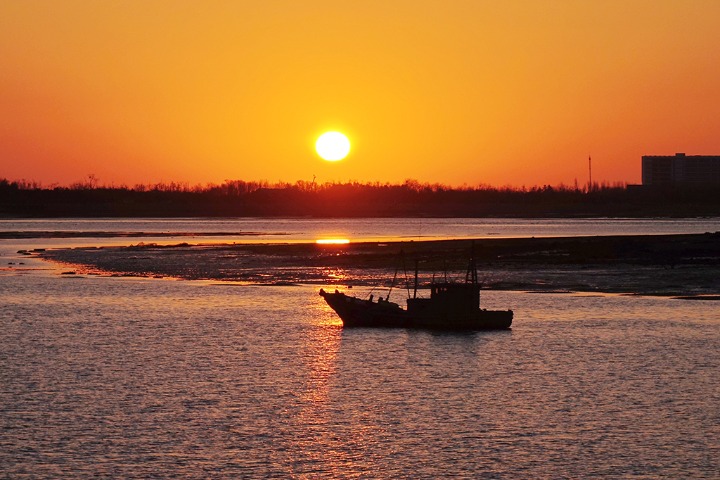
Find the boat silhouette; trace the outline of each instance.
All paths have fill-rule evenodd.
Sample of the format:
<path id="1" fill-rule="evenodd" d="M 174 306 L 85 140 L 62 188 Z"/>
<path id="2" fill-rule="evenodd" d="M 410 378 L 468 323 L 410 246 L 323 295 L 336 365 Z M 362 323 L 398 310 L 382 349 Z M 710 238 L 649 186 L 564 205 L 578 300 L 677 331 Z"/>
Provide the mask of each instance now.
<path id="1" fill-rule="evenodd" d="M 339 291 L 328 292 L 321 288 L 319 293 L 342 320 L 345 327 L 412 328 L 444 330 L 491 330 L 510 329 L 513 317 L 513 310 L 489 310 L 480 308 L 480 292 L 481 286 L 478 281 L 476 263 L 473 255 L 468 266 L 468 271 L 464 282 L 434 281 L 430 284 L 430 298 L 417 298 L 417 267 L 415 273 L 415 293 L 412 298 L 408 298 L 406 308 L 402 308 L 398 303 L 389 301 L 389 293 L 386 299 L 381 297 L 374 301 L 372 295 L 367 299 L 358 298 Z"/>

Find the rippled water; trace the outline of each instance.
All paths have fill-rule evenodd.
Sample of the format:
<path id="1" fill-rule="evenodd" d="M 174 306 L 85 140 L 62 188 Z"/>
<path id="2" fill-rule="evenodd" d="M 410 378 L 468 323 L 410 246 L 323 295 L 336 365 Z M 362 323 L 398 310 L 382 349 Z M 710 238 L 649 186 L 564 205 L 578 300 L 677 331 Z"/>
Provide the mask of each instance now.
<path id="1" fill-rule="evenodd" d="M 327 220 L 190 219 L 140 220 L 0 220 L 0 231 L 61 231 L 111 232 L 82 239 L 42 238 L 0 240 L 0 472 L 10 478 L 440 478 L 717 478 L 720 467 L 720 308 L 717 302 L 629 296 L 482 292 L 485 307 L 515 310 L 513 331 L 454 334 L 399 330 L 345 330 L 312 286 L 278 287 L 242 286 L 205 282 L 61 275 L 62 268 L 16 253 L 17 249 L 64 246 L 123 244 L 154 240 L 153 232 L 195 233 L 192 237 L 158 237 L 156 241 L 306 241 L 333 236 L 353 239 L 675 233 L 697 233 L 720 230 L 720 219 L 648 220 L 459 220 L 455 219 Z M 147 239 L 114 238 L 112 232 L 147 232 Z M 228 236 L 203 237 L 203 232 L 228 232 Z M 237 237 L 239 231 L 259 234 Z"/>
<path id="2" fill-rule="evenodd" d="M 700 233 L 720 231 L 720 217 L 705 218 L 653 219 L 596 218 L 582 219 L 434 218 L 280 219 L 254 218 L 230 218 L 218 219 L 208 218 L 122 219 L 0 219 L 0 232 L 66 231 L 92 233 L 94 237 L 100 237 L 102 245 L 136 243 L 144 239 L 112 238 L 119 233 L 145 233 L 150 241 L 165 243 L 184 241 L 231 242 L 311 242 L 323 238 L 344 238 L 353 241 L 367 241 L 409 239 L 489 238 L 597 235 L 634 235 Z M 98 245 L 98 240 L 55 240 L 52 244 L 69 245 Z M 176 237 L 154 237 L 152 233 L 165 235 L 177 233 Z M 48 243 L 47 239 L 42 239 L 34 243 Z M 210 231 L 214 236 L 202 236 Z"/>
<path id="3" fill-rule="evenodd" d="M 644 297 L 482 292 L 488 308 L 514 308 L 516 320 L 512 331 L 457 334 L 399 330 L 344 330 L 313 287 L 241 287 L 189 281 L 59 276 L 56 271 L 0 271 L 0 470 L 11 478 L 434 478 L 454 476 L 469 478 L 717 478 L 720 467 L 720 321 L 717 303 Z"/>

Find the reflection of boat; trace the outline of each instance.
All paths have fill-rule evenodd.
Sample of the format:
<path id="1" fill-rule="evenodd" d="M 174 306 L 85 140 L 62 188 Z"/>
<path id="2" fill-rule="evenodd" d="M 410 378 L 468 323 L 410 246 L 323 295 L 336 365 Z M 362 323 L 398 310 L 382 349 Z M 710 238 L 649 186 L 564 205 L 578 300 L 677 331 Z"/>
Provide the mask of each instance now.
<path id="1" fill-rule="evenodd" d="M 432 282 L 430 287 L 431 293 L 430 298 L 408 298 L 406 310 L 387 299 L 380 297 L 376 303 L 371 296 L 367 300 L 347 295 L 337 290 L 333 293 L 321 289 L 320 294 L 341 319 L 345 327 L 386 327 L 439 329 L 450 330 L 489 330 L 510 328 L 513 317 L 512 310 L 497 311 L 480 309 L 480 286 L 477 280 L 477 269 L 473 258 L 470 262 L 467 275 L 464 283 L 442 282 Z M 417 291 L 417 271 L 415 277 L 415 291 Z"/>

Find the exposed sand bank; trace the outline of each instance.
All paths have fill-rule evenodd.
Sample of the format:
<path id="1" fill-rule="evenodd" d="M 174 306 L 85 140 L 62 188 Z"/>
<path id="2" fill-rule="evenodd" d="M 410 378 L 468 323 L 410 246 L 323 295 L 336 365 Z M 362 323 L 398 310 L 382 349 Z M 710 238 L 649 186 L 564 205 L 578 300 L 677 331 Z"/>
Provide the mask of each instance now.
<path id="1" fill-rule="evenodd" d="M 183 244 L 171 246 L 141 245 L 123 247 L 59 249 L 41 252 L 43 258 L 72 265 L 81 273 L 92 273 L 232 281 L 268 284 L 306 283 L 356 285 L 390 284 L 396 268 L 400 268 L 399 278 L 405 283 L 406 273 L 411 276 L 417 259 L 422 283 L 448 270 L 456 278 L 464 273 L 473 243 L 468 240 L 418 242 L 371 242 L 340 245 L 292 244 L 238 245 L 193 245 Z M 484 288 L 515 290 L 597 292 L 694 297 L 707 294 L 707 299 L 720 298 L 720 233 L 693 235 L 624 236 L 505 239 L 482 239 L 474 241 L 474 250 Z"/>

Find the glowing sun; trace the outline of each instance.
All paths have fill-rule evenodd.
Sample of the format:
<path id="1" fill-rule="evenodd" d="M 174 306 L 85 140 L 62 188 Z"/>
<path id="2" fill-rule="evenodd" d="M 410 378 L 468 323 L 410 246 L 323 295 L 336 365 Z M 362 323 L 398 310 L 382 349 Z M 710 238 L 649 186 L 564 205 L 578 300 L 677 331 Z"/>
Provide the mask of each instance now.
<path id="1" fill-rule="evenodd" d="M 318 138 L 315 145 L 318 155 L 325 160 L 330 161 L 336 161 L 341 160 L 347 156 L 350 150 L 350 143 L 347 137 L 343 133 L 332 131 L 323 134 Z"/>

